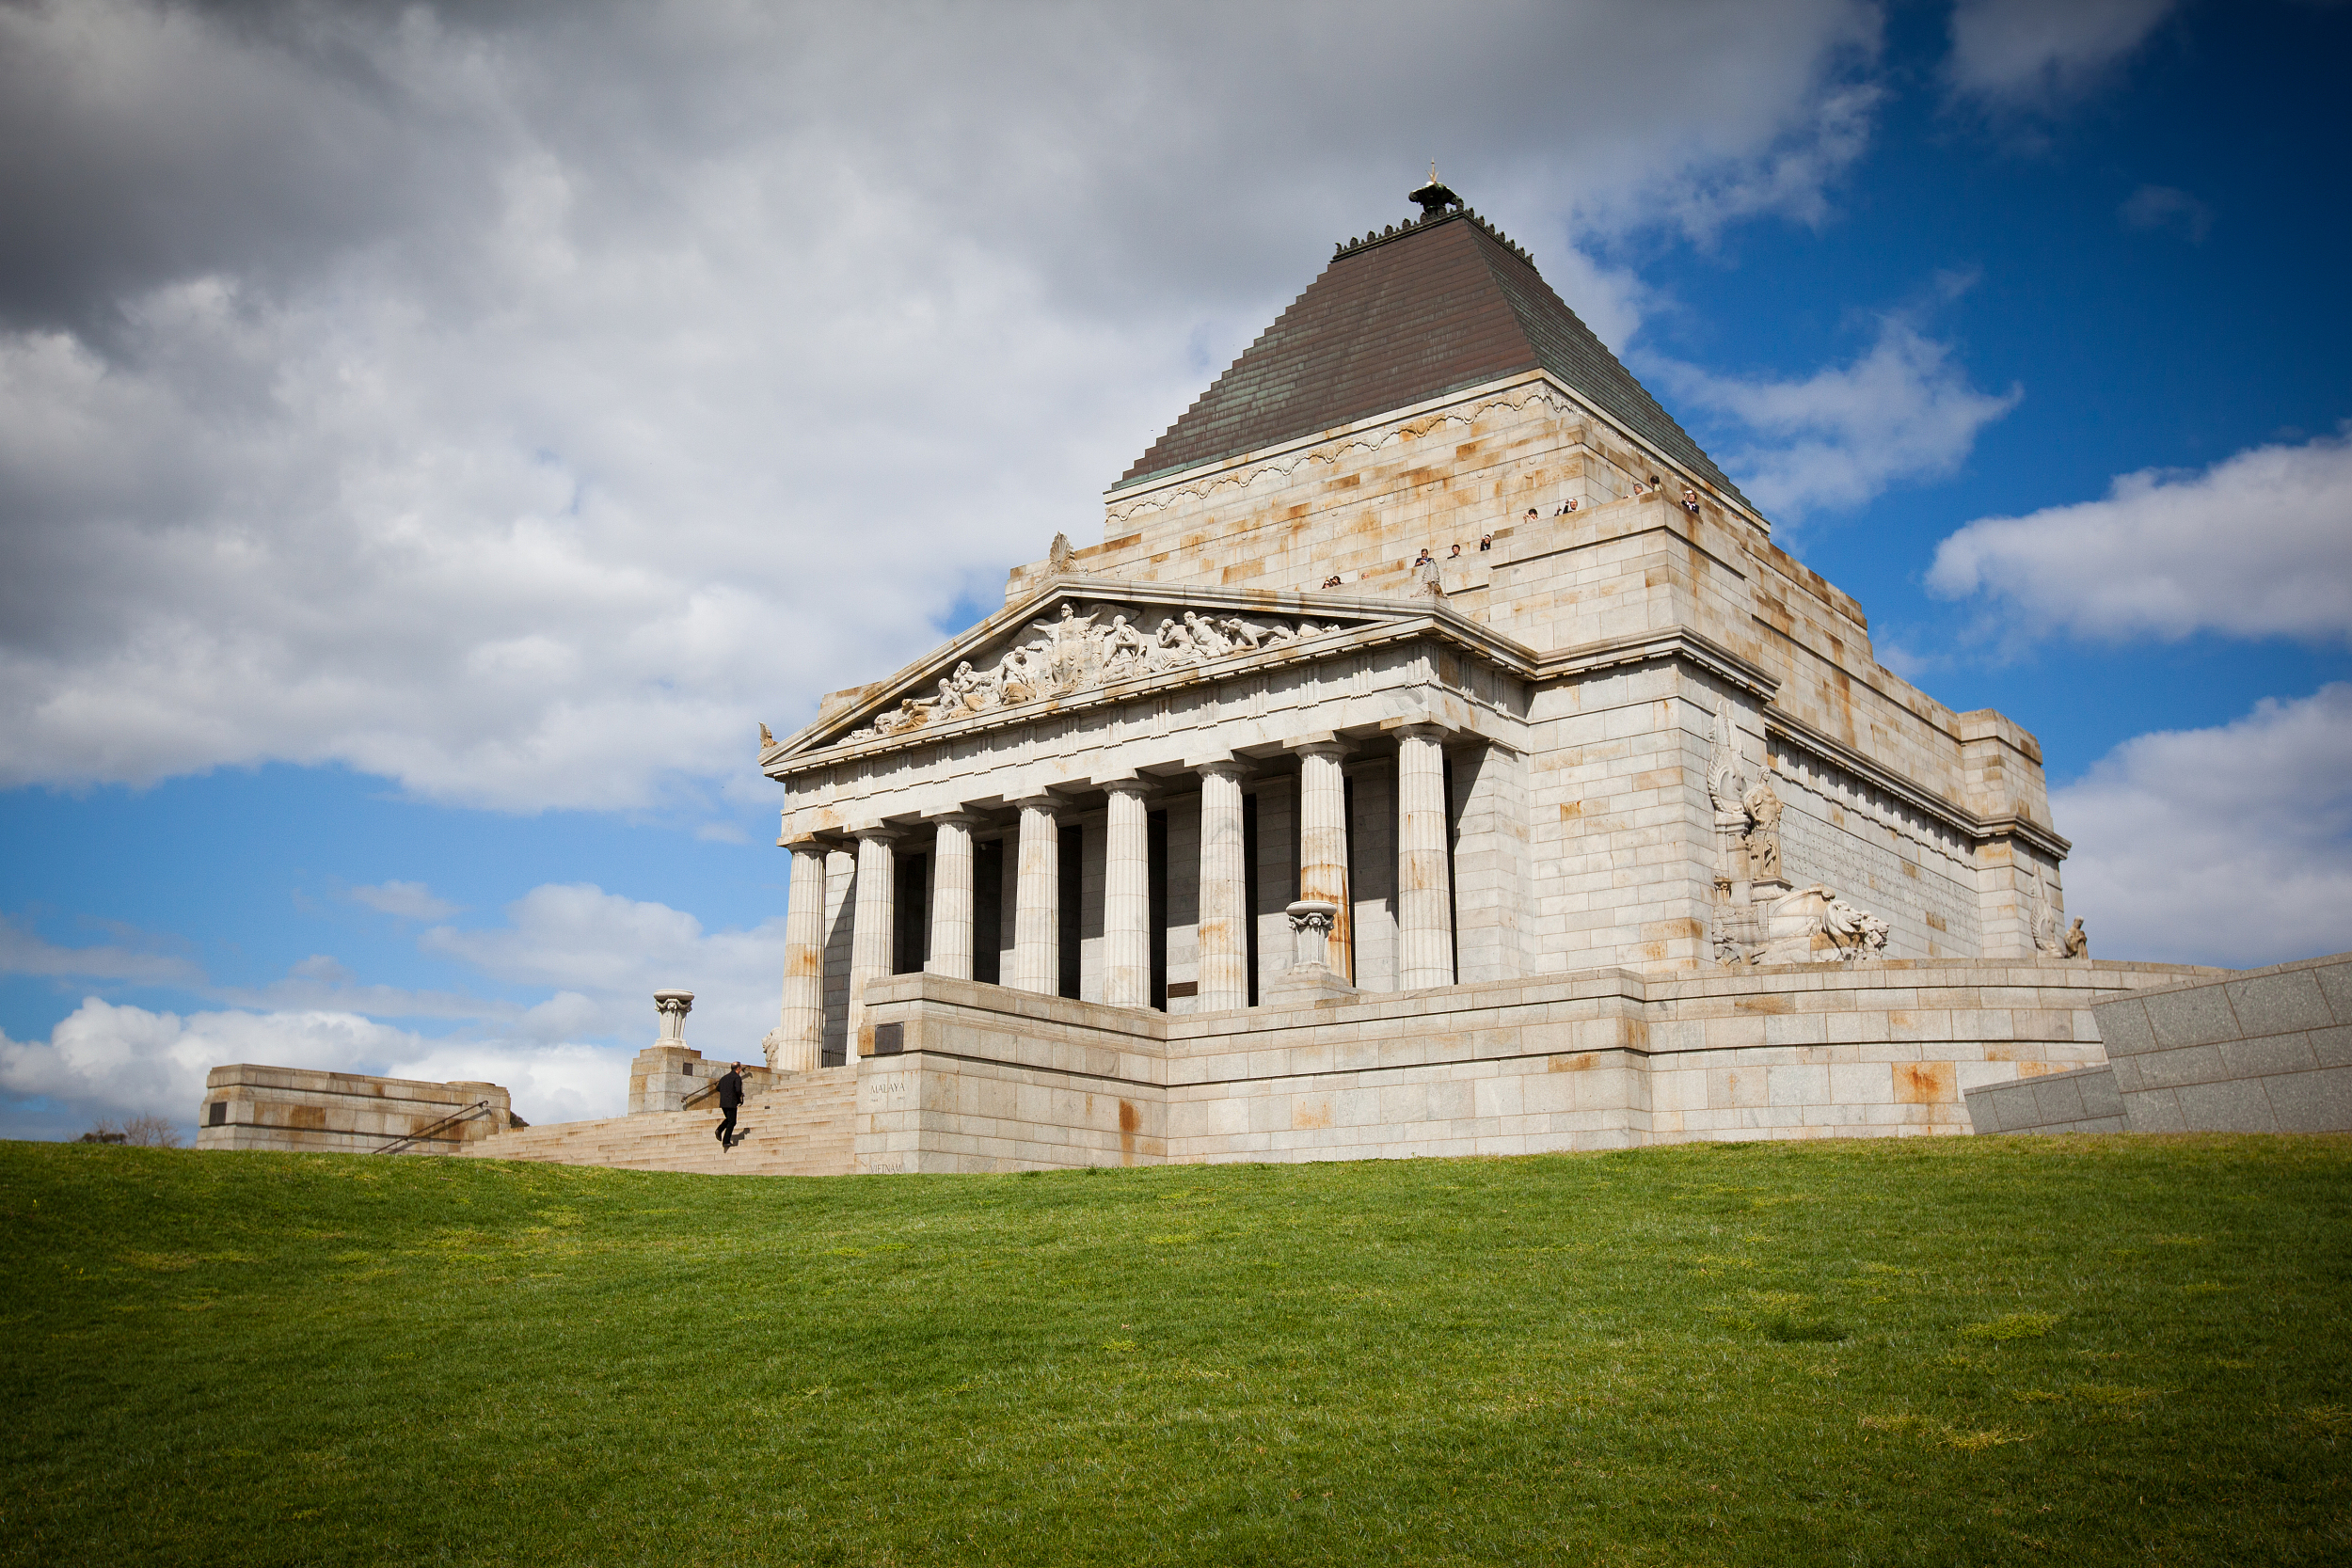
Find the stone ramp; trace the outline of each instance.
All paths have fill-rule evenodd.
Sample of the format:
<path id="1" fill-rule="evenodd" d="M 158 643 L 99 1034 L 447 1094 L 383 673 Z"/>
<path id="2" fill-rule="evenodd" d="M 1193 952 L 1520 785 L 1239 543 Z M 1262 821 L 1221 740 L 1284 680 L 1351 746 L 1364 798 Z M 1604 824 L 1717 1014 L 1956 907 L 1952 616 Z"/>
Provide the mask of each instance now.
<path id="1" fill-rule="evenodd" d="M 767 1093 L 745 1101 L 738 1120 L 739 1141 L 732 1150 L 722 1150 L 713 1136 L 721 1115 L 714 1106 L 508 1131 L 466 1147 L 466 1156 L 701 1173 L 820 1176 L 849 1174 L 853 1168 L 855 1075 L 836 1069 L 793 1074 Z"/>

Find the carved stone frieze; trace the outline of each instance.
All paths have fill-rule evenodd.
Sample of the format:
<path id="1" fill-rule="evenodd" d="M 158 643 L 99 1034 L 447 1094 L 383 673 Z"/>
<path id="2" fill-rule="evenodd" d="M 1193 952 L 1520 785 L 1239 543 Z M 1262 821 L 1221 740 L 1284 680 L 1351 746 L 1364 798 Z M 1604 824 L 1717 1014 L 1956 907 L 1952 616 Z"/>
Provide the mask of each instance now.
<path id="1" fill-rule="evenodd" d="M 835 739 L 847 743 L 903 734 L 938 723 L 1062 698 L 1124 682 L 1192 671 L 1279 648 L 1307 638 L 1352 629 L 1344 623 L 1281 615 L 1245 614 L 1143 605 L 1064 600 L 1057 610 L 937 678 L 932 691 L 907 696 Z"/>

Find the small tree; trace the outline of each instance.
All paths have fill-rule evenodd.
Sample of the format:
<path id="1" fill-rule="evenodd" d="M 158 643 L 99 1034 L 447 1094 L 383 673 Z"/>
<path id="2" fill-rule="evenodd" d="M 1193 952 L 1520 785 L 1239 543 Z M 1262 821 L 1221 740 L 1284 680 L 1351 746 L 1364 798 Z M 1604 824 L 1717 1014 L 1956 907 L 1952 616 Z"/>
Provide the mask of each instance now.
<path id="1" fill-rule="evenodd" d="M 183 1142 L 178 1128 L 167 1118 L 150 1113 L 123 1122 L 103 1119 L 78 1140 L 85 1143 L 157 1148 L 180 1148 Z"/>

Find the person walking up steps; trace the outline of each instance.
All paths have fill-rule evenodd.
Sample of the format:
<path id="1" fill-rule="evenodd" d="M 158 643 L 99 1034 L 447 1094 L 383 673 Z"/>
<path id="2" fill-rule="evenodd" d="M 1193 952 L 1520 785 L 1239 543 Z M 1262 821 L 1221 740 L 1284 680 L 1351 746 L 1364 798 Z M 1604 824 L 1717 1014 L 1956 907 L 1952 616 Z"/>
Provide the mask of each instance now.
<path id="1" fill-rule="evenodd" d="M 734 1132 L 743 1093 L 743 1085 L 740 1063 L 735 1063 L 717 1082 L 717 1091 L 723 1117 L 716 1134 L 723 1148 L 731 1150 L 734 1144 Z"/>

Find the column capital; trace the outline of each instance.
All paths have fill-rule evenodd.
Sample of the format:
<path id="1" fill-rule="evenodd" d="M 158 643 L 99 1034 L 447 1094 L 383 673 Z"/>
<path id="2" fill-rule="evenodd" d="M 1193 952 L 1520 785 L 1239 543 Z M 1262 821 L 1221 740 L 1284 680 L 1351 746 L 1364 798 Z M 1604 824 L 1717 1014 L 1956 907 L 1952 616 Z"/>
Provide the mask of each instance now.
<path id="1" fill-rule="evenodd" d="M 1329 731 L 1297 737 L 1282 742 L 1284 750 L 1295 754 L 1337 757 L 1343 756 L 1353 750 L 1352 745 Z"/>
<path id="2" fill-rule="evenodd" d="M 981 825 L 985 820 L 984 815 L 960 807 L 956 809 L 926 815 L 923 819 L 926 824 L 933 826 L 955 826 L 968 829 Z"/>
<path id="3" fill-rule="evenodd" d="M 850 836 L 862 843 L 894 844 L 904 835 L 903 830 L 889 824 L 878 823 L 850 829 Z"/>
<path id="4" fill-rule="evenodd" d="M 1254 765 L 1245 760 L 1229 756 L 1196 762 L 1187 762 L 1186 766 L 1199 774 L 1232 779 L 1237 782 L 1246 779 L 1256 771 Z"/>
<path id="5" fill-rule="evenodd" d="M 1457 733 L 1450 726 L 1431 719 L 1419 719 L 1398 725 L 1395 732 L 1400 736 L 1431 741 L 1442 744 Z"/>
<path id="6" fill-rule="evenodd" d="M 784 835 L 776 841 L 776 846 L 797 853 L 826 853 L 830 847 L 822 836 L 812 832 Z"/>
<path id="7" fill-rule="evenodd" d="M 1157 781 L 1131 772 L 1121 774 L 1101 777 L 1091 781 L 1107 794 L 1131 796 L 1140 799 L 1155 794 L 1160 786 Z"/>
<path id="8" fill-rule="evenodd" d="M 1070 802 L 1047 789 L 1011 800 L 1009 803 L 1022 811 L 1037 811 L 1057 819 L 1062 814 L 1070 809 Z"/>

